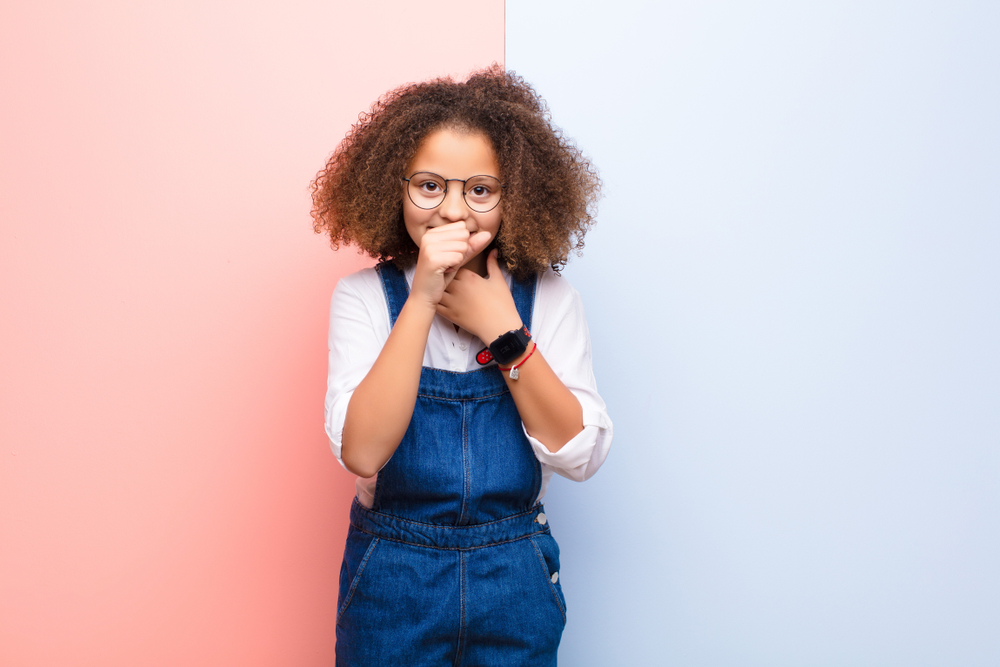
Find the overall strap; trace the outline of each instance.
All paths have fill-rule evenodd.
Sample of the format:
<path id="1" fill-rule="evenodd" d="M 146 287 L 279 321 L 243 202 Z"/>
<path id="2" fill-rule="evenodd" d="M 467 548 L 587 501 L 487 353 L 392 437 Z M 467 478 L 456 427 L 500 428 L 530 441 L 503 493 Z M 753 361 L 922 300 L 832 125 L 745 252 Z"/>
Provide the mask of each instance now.
<path id="1" fill-rule="evenodd" d="M 390 318 L 390 327 L 394 326 L 396 320 L 409 295 L 409 289 L 405 276 L 401 270 L 390 262 L 382 262 L 375 267 L 377 272 L 381 279 L 384 293 L 386 297 Z"/>
<path id="2" fill-rule="evenodd" d="M 396 320 L 409 294 L 409 288 L 404 274 L 400 269 L 390 262 L 382 262 L 375 267 L 380 277 L 387 302 L 390 318 L 390 326 L 394 326 Z M 527 279 L 522 281 L 516 279 L 512 281 L 511 293 L 518 313 L 524 325 L 530 332 L 537 280 L 537 276 L 533 275 Z"/>
<path id="3" fill-rule="evenodd" d="M 537 280 L 537 275 L 534 274 L 527 279 L 522 281 L 515 279 L 512 280 L 511 291 L 516 308 L 524 326 L 530 330 L 531 326 L 533 307 L 535 297 Z"/>

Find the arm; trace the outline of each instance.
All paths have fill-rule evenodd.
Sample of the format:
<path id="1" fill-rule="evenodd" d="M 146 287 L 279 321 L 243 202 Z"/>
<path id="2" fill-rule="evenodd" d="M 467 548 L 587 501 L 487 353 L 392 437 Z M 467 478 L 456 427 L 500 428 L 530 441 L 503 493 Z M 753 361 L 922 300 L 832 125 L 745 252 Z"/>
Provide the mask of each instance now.
<path id="1" fill-rule="evenodd" d="M 383 467 L 400 443 L 408 427 L 416 400 L 424 351 L 438 301 L 455 274 L 454 270 L 487 245 L 491 236 L 485 231 L 471 236 L 463 223 L 453 223 L 428 230 L 421 239 L 417 266 L 410 295 L 373 366 L 355 390 L 348 406 L 343 432 L 341 457 L 346 469 L 363 477 L 370 477 Z"/>
<path id="2" fill-rule="evenodd" d="M 514 381 L 505 373 L 505 378 L 526 430 L 530 436 L 542 442 L 550 452 L 558 451 L 584 428 L 581 404 L 549 366 L 541 349 L 536 349 L 520 369 L 520 378 Z M 483 278 L 468 270 L 459 271 L 440 301 L 437 310 L 442 315 L 488 343 L 507 331 L 519 328 L 522 324 L 509 290 L 502 276 L 493 250 L 487 259 L 488 278 Z M 532 350 L 531 345 L 513 365 L 520 363 Z"/>
<path id="3" fill-rule="evenodd" d="M 504 376 L 527 432 L 546 446 L 549 451 L 556 452 L 583 430 L 583 415 L 580 403 L 552 370 L 539 349 L 535 349 L 528 360 L 520 368 L 519 379 L 513 381 L 505 371 Z M 521 363 L 531 351 L 530 347 L 512 366 Z"/>
<path id="4" fill-rule="evenodd" d="M 349 404 L 343 430 L 342 461 L 348 470 L 363 477 L 372 477 L 391 457 L 406 431 L 414 408 L 426 340 L 434 313 L 408 299 L 394 325 L 387 340 L 373 366 L 354 392 Z"/>

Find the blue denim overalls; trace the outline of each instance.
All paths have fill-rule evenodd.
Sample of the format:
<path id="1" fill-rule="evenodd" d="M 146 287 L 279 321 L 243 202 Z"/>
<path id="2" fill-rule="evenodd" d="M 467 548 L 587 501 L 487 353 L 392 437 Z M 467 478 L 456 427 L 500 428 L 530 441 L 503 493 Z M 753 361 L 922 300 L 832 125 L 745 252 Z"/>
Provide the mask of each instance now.
<path id="1" fill-rule="evenodd" d="M 517 409 L 500 371 L 494 366 L 461 374 L 423 367 L 413 416 L 401 444 L 378 475 L 372 510 L 354 501 L 340 579 L 336 653 L 338 666 L 555 666 L 557 649 L 565 621 L 565 604 L 558 578 L 558 550 L 538 499 L 542 470 L 525 436 Z M 409 293 L 405 276 L 394 265 L 386 263 L 378 266 L 393 325 Z M 530 328 L 536 279 L 513 282 L 512 296 L 523 323 Z"/>

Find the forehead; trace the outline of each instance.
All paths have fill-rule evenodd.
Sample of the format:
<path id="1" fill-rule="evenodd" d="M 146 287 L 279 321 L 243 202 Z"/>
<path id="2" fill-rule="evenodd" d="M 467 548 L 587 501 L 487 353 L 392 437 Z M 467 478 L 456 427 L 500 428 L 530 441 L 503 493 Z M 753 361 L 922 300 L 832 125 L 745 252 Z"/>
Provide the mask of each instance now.
<path id="1" fill-rule="evenodd" d="M 449 178 L 458 178 L 463 179 L 476 175 L 488 175 L 499 177 L 499 167 L 493 150 L 487 137 L 480 133 L 442 128 L 427 135 L 408 164 L 407 173 L 411 174 L 421 171 L 427 171 Z"/>

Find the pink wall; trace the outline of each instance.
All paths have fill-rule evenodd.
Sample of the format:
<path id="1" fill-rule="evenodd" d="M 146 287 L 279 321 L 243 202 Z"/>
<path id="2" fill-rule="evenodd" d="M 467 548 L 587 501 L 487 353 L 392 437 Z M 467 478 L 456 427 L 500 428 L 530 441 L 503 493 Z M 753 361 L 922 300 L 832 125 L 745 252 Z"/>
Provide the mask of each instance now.
<path id="1" fill-rule="evenodd" d="M 0 13 L 0 390 L 0 664 L 11 667 L 50 665 L 331 665 L 337 578 L 353 481 L 334 460 L 322 429 L 327 305 L 336 279 L 366 263 L 349 250 L 335 255 L 310 227 L 307 185 L 354 119 L 383 91 L 407 81 L 468 70 L 503 60 L 503 3 L 498 0 L 463 9 L 392 0 L 363 11 L 360 3 L 298 2 L 252 6 L 219 0 L 145 3 L 106 0 L 95 7 L 64 1 L 12 4 Z"/>

